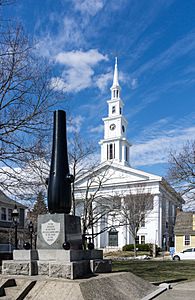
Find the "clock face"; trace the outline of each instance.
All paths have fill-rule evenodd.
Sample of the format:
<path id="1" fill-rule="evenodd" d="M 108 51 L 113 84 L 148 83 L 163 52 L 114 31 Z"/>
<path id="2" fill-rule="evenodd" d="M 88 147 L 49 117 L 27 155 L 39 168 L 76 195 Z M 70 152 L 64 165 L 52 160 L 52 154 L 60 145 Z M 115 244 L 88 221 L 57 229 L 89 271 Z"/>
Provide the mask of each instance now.
<path id="1" fill-rule="evenodd" d="M 110 130 L 114 130 L 116 127 L 116 125 L 115 124 L 111 124 L 110 126 Z"/>

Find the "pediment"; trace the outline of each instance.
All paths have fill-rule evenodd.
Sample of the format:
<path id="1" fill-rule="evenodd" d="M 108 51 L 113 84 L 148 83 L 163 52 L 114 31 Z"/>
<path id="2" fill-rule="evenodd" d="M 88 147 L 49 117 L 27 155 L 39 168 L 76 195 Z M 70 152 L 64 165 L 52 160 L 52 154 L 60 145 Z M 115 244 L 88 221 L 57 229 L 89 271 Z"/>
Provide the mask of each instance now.
<path id="1" fill-rule="evenodd" d="M 113 185 L 128 184 L 137 183 L 147 181 L 160 181 L 163 179 L 159 176 L 158 176 L 142 171 L 129 167 L 114 163 L 111 164 L 107 162 L 99 165 L 93 172 L 89 172 L 80 177 L 75 183 L 78 189 L 79 188 L 84 188 L 89 180 L 93 181 L 91 185 L 93 186 L 97 185 L 99 180 L 102 180 L 103 184 L 109 185 Z"/>

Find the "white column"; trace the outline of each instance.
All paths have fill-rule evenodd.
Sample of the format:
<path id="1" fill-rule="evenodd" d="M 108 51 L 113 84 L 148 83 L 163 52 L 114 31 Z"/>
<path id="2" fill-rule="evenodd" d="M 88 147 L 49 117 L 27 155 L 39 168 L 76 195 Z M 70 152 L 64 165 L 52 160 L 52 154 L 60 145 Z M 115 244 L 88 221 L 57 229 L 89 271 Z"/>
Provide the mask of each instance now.
<path id="1" fill-rule="evenodd" d="M 159 213 L 158 218 L 159 222 L 158 227 L 158 243 L 161 248 L 162 246 L 162 195 L 159 195 Z"/>

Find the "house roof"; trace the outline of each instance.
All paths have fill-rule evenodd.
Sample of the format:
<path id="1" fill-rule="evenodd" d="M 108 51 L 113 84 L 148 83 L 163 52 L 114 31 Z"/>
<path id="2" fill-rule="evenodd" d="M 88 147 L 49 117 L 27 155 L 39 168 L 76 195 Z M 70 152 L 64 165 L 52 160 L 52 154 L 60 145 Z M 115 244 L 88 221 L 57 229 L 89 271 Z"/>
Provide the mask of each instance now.
<path id="1" fill-rule="evenodd" d="M 182 211 L 178 213 L 176 217 L 175 230 L 174 228 L 175 234 L 179 235 L 190 234 L 195 234 L 195 230 L 193 230 L 193 212 L 182 212 Z"/>
<path id="2" fill-rule="evenodd" d="M 28 207 L 24 205 L 14 200 L 13 200 L 3 193 L 4 192 L 0 190 L 0 203 L 6 204 L 10 205 L 9 204 L 13 206 L 16 204 L 18 207 L 26 209 Z"/>

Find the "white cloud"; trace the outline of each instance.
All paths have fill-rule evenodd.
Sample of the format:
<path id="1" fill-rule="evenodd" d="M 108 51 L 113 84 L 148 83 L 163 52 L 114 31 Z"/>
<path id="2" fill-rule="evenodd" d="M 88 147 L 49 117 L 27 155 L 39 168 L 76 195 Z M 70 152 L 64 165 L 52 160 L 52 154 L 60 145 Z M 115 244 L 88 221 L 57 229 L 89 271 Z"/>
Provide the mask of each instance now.
<path id="1" fill-rule="evenodd" d="M 91 16 L 93 16 L 97 14 L 103 7 L 105 2 L 104 0 L 74 0 L 74 4 L 75 10 L 79 11 L 83 14 L 87 14 Z"/>
<path id="2" fill-rule="evenodd" d="M 50 28 L 49 26 L 47 32 L 43 32 L 37 39 L 38 41 L 36 46 L 36 50 L 38 54 L 44 57 L 46 57 L 52 60 L 56 55 L 66 47 L 80 47 L 85 45 L 86 44 L 82 29 L 80 25 L 77 20 L 72 17 L 68 16 L 62 17 L 58 15 L 57 17 L 56 15 L 56 23 L 58 23 L 58 27 L 59 27 L 58 31 L 54 36 L 51 32 Z"/>
<path id="3" fill-rule="evenodd" d="M 136 89 L 138 86 L 138 79 L 136 78 L 132 78 L 131 83 L 131 87 L 132 89 Z"/>
<path id="4" fill-rule="evenodd" d="M 137 166 L 152 165 L 162 163 L 167 163 L 169 158 L 169 154 L 170 150 L 175 150 L 179 151 L 183 146 L 187 140 L 191 140 L 194 139 L 195 133 L 195 127 L 190 127 L 183 129 L 180 128 L 176 129 L 171 129 L 166 132 L 159 133 L 159 136 L 156 131 L 156 137 L 154 131 L 152 134 L 153 138 L 149 139 L 138 144 L 133 146 L 131 152 L 132 160 L 134 165 Z"/>
<path id="5" fill-rule="evenodd" d="M 104 125 L 102 124 L 100 125 L 99 125 L 90 129 L 90 132 L 93 133 L 102 133 L 104 129 Z"/>
<path id="6" fill-rule="evenodd" d="M 108 86 L 108 83 L 110 83 L 113 77 L 113 71 L 110 71 L 110 72 L 103 74 L 102 74 L 96 78 L 96 82 L 97 86 L 102 92 L 106 90 Z"/>
<path id="7" fill-rule="evenodd" d="M 83 89 L 93 86 L 97 84 L 94 77 L 93 79 L 95 66 L 100 62 L 108 59 L 106 55 L 101 54 L 97 49 L 91 49 L 85 52 L 80 50 L 80 51 L 61 52 L 55 56 L 55 61 L 60 64 L 65 66 L 65 68 L 62 72 L 60 77 L 52 78 L 51 82 L 52 86 L 56 85 L 55 88 L 64 92 L 77 92 Z"/>
<path id="8" fill-rule="evenodd" d="M 161 71 L 172 64 L 173 62 L 182 57 L 184 57 L 189 54 L 189 53 L 194 51 L 195 43 L 195 32 L 191 32 L 181 39 L 176 41 L 173 45 L 157 56 L 153 58 L 144 64 L 132 74 L 139 77 L 142 75 L 148 73 L 146 74 L 152 73 L 156 74 L 157 72 Z"/>
<path id="9" fill-rule="evenodd" d="M 62 52 L 55 56 L 56 61 L 62 64 L 67 65 L 71 67 L 84 67 L 87 65 L 88 65 L 92 66 L 96 64 L 100 61 L 103 60 L 107 60 L 107 56 L 105 56 L 100 53 L 99 53 L 97 49 L 90 49 L 90 50 L 86 52 L 77 50 L 79 51 Z"/>
<path id="10" fill-rule="evenodd" d="M 72 118 L 71 118 L 70 122 L 67 127 L 67 131 L 70 133 L 76 132 L 74 133 L 76 133 L 80 132 L 83 121 L 84 123 L 85 118 L 80 115 L 76 116 Z"/>

